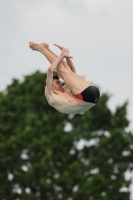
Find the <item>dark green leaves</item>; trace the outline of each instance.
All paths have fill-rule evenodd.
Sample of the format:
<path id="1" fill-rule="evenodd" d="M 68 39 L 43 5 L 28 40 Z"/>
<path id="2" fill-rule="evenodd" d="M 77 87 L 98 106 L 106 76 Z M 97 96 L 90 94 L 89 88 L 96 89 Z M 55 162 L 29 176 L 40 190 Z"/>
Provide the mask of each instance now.
<path id="1" fill-rule="evenodd" d="M 2 183 L 0 189 L 0 199 L 15 200 L 19 199 L 26 200 L 57 200 L 61 199 L 66 200 L 122 200 L 129 199 L 129 191 L 122 192 L 122 187 L 129 187 L 131 180 L 127 181 L 124 175 L 126 171 L 133 169 L 133 137 L 131 132 L 125 131 L 129 123 L 127 116 L 127 103 L 117 107 L 114 113 L 110 110 L 107 104 L 110 95 L 102 94 L 98 104 L 93 108 L 82 115 L 75 115 L 74 117 L 62 114 L 58 112 L 50 106 L 48 104 L 44 95 L 44 85 L 46 74 L 37 72 L 29 76 L 26 76 L 22 82 L 14 79 L 11 85 L 7 87 L 6 91 L 0 93 L 0 182 Z"/>

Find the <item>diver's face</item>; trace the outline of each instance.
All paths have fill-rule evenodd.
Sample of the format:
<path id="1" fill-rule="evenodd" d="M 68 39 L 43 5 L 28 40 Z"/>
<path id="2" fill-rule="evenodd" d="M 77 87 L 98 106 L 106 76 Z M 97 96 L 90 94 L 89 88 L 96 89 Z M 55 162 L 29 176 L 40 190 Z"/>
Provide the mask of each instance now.
<path id="1" fill-rule="evenodd" d="M 60 81 L 61 80 L 55 79 L 53 79 L 52 89 L 53 88 L 55 90 L 59 91 L 63 91 L 62 85 Z"/>

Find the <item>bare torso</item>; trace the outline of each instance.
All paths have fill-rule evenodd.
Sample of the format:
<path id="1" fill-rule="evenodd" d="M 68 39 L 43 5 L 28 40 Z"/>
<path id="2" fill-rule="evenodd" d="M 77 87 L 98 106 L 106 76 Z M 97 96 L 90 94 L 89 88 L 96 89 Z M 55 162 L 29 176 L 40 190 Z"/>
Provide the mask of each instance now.
<path id="1" fill-rule="evenodd" d="M 77 97 L 70 92 L 66 91 L 65 92 L 61 92 L 56 90 L 50 92 L 50 94 L 47 90 L 47 85 L 45 88 L 45 95 L 47 100 L 50 105 L 60 112 L 66 114 L 79 114 L 88 110 L 94 106 L 96 104 L 90 103 L 88 103 L 78 99 Z"/>

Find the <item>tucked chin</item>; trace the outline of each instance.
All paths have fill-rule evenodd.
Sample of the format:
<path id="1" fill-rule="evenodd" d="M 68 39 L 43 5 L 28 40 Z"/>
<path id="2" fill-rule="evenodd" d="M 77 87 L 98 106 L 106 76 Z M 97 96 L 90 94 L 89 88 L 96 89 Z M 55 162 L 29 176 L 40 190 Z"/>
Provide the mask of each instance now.
<path id="1" fill-rule="evenodd" d="M 60 91 L 63 91 L 62 87 L 61 89 L 60 87 Z"/>

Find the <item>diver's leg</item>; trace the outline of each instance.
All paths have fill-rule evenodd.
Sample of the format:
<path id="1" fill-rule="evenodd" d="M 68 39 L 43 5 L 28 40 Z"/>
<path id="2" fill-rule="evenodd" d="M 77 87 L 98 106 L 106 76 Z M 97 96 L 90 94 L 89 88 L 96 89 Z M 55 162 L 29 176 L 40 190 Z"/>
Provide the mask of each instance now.
<path id="1" fill-rule="evenodd" d="M 40 52 L 47 58 L 50 63 L 53 63 L 58 56 L 50 49 L 48 44 L 46 43 L 42 43 L 38 44 L 33 42 L 29 42 L 30 45 L 28 46 L 33 50 L 35 50 Z M 65 61 L 63 59 L 61 62 L 64 66 L 64 67 L 68 68 L 69 67 Z"/>
<path id="2" fill-rule="evenodd" d="M 87 87 L 92 84 L 89 83 L 84 79 L 80 76 L 79 76 L 71 71 L 68 65 L 63 65 L 61 61 L 57 67 L 57 71 L 59 75 L 65 82 L 65 83 L 70 90 L 76 95 L 80 93 Z M 41 52 L 48 60 L 51 64 L 52 63 L 56 60 L 57 57 L 48 49 L 49 47 L 47 43 L 35 44 L 37 43 L 31 42 L 30 43 L 30 48 L 37 51 Z"/>
<path id="3" fill-rule="evenodd" d="M 53 63 L 56 59 L 58 56 L 50 50 L 49 45 L 46 43 L 42 43 L 38 44 L 33 42 L 29 42 L 29 47 L 33 50 L 35 50 L 41 52 L 47 59 L 50 63 Z M 62 73 L 62 69 L 64 72 L 64 69 L 70 70 L 70 69 L 66 62 L 62 60 L 57 67 L 56 70 L 59 76 L 63 79 Z"/>

